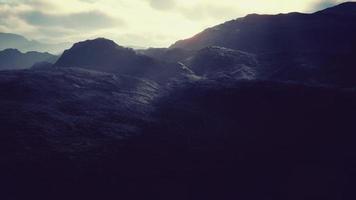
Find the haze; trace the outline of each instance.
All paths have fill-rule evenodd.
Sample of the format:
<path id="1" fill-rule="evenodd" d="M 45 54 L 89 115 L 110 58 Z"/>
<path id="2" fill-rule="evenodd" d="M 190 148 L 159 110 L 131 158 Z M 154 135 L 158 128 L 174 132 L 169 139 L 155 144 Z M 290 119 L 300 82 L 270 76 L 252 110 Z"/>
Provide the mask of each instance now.
<path id="1" fill-rule="evenodd" d="M 188 0 L 67 0 L 0 0 L 0 32 L 17 33 L 29 38 L 51 43 L 72 42 L 90 38 L 105 37 L 115 40 L 118 44 L 139 47 L 147 47 L 151 46 L 160 47 L 168 46 L 177 40 L 187 38 L 204 29 L 222 22 L 240 17 L 250 13 L 271 14 L 293 12 L 311 12 L 343 2 L 342 0 L 268 0 Z"/>

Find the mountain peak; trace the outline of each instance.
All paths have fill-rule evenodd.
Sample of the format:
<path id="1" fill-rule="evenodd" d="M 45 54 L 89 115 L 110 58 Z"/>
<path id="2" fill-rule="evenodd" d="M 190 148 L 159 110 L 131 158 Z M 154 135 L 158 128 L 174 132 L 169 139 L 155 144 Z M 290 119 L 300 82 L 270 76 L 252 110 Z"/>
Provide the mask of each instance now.
<path id="1" fill-rule="evenodd" d="M 79 42 L 73 45 L 73 48 L 91 48 L 100 49 L 104 48 L 106 49 L 110 49 L 125 48 L 121 46 L 120 46 L 113 41 L 105 38 L 96 38 L 96 39 Z"/>
<path id="2" fill-rule="evenodd" d="M 342 3 L 333 7 L 327 8 L 321 11 L 317 12 L 318 13 L 326 14 L 349 15 L 356 15 L 356 2 L 344 2 L 346 3 Z"/>
<path id="3" fill-rule="evenodd" d="M 55 67 L 71 67 L 88 69 L 98 71 L 134 76 L 135 77 L 151 78 L 157 80 L 161 78 L 163 79 L 178 74 L 179 70 L 178 65 L 174 65 L 162 62 L 162 63 L 148 56 L 137 54 L 133 49 L 120 46 L 113 41 L 103 38 L 99 38 L 92 40 L 88 40 L 74 44 L 72 48 L 66 50 L 56 63 Z"/>
<path id="4" fill-rule="evenodd" d="M 2 51 L 3 53 L 10 54 L 22 54 L 18 49 L 10 48 L 8 49 L 6 49 Z"/>
<path id="5" fill-rule="evenodd" d="M 24 69 L 29 68 L 34 64 L 38 62 L 54 62 L 57 58 L 57 57 L 48 53 L 41 53 L 32 51 L 32 52 L 23 53 L 17 49 L 6 49 L 2 51 L 0 51 L 0 70 L 15 69 Z"/>
<path id="6" fill-rule="evenodd" d="M 65 51 L 59 60 L 57 61 L 56 66 L 67 67 L 83 67 L 96 68 L 100 66 L 103 68 L 111 68 L 115 66 L 121 59 L 125 59 L 125 60 L 129 57 L 135 56 L 135 52 L 133 50 L 126 48 L 120 46 L 113 41 L 108 39 L 102 38 L 98 38 L 96 39 L 83 41 L 74 44 L 73 47 Z"/>

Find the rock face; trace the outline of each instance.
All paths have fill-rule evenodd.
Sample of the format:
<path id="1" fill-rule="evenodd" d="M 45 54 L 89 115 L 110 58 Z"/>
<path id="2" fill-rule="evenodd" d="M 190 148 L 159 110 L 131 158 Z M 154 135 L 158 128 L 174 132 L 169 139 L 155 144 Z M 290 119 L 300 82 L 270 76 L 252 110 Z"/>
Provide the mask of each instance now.
<path id="1" fill-rule="evenodd" d="M 70 49 L 65 51 L 55 65 L 55 67 L 76 67 L 99 71 L 147 78 L 153 79 L 157 81 L 161 81 L 165 79 L 174 77 L 185 71 L 179 66 L 181 65 L 159 61 L 147 56 L 138 54 L 132 49 L 122 47 L 110 40 L 100 38 L 98 39 L 85 41 L 76 44 Z"/>
<path id="2" fill-rule="evenodd" d="M 258 63 L 254 55 L 235 50 L 225 48 L 221 47 L 214 46 L 203 49 L 199 51 L 190 58 L 186 59 L 183 63 L 192 70 L 196 75 L 204 77 L 213 78 L 232 77 L 236 79 L 246 79 L 251 80 L 257 78 Z"/>
<path id="3" fill-rule="evenodd" d="M 0 70 L 17 69 L 24 69 L 29 68 L 38 62 L 50 62 L 54 63 L 58 58 L 57 56 L 52 55 L 48 53 L 31 52 L 23 53 L 21 52 L 16 49 L 5 49 L 7 50 L 0 51 Z"/>

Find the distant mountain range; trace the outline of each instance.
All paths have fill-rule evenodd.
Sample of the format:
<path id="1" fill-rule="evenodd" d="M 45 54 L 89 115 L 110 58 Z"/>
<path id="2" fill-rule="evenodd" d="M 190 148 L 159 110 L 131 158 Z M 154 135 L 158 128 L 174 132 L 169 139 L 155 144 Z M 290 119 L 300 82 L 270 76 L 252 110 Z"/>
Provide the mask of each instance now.
<path id="1" fill-rule="evenodd" d="M 16 49 L 5 49 L 7 50 L 0 51 L 0 70 L 23 69 L 31 68 L 34 64 L 42 62 L 55 63 L 59 56 L 55 56 L 48 53 L 41 53 L 33 51 L 27 52 L 28 53 L 23 53 Z"/>
<path id="2" fill-rule="evenodd" d="M 48 52 L 55 54 L 61 54 L 65 49 L 69 48 L 71 44 L 69 43 L 63 43 L 53 44 L 45 43 L 34 40 L 29 40 L 22 36 L 17 34 L 7 33 L 0 33 L 0 50 L 8 49 L 10 48 L 19 50 L 25 52 L 29 51 Z"/>

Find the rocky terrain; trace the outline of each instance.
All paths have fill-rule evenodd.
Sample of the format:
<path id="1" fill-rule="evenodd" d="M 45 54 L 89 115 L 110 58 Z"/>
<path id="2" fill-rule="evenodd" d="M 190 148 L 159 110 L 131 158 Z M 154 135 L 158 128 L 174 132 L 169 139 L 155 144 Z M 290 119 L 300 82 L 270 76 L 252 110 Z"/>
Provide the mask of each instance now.
<path id="1" fill-rule="evenodd" d="M 103 38 L 99 38 L 94 40 L 90 40 L 78 43 L 68 50 L 67 49 L 55 64 L 54 67 L 77 67 L 117 74 L 134 75 L 139 77 L 152 79 L 159 82 L 164 81 L 169 77 L 178 76 L 185 72 L 181 65 L 164 61 L 162 61 L 137 53 L 132 49 L 123 47 L 118 45 L 112 41 Z"/>
<path id="2" fill-rule="evenodd" d="M 247 200 L 292 199 L 314 200 L 355 199 L 356 161 L 356 93 L 354 51 L 356 44 L 352 34 L 355 30 L 354 13 L 355 3 L 347 3 L 312 14 L 295 13 L 276 15 L 251 15 L 219 25 L 203 32 L 191 39 L 179 41 L 170 48 L 135 51 L 121 46 L 108 39 L 100 38 L 76 43 L 53 64 L 46 62 L 37 63 L 30 69 L 0 71 L 0 197 L 6 200 L 33 199 L 168 199 L 172 200 L 193 199 L 243 199 Z"/>
<path id="3" fill-rule="evenodd" d="M 310 14 L 296 13 L 273 15 L 261 15 L 253 14 L 212 27 L 200 33 L 189 39 L 178 41 L 170 47 L 173 49 L 180 48 L 185 50 L 196 51 L 209 46 L 218 46 L 250 53 L 256 55 L 261 65 L 260 74 L 265 79 L 287 81 L 294 81 L 305 82 L 316 84 L 341 85 L 345 87 L 352 86 L 356 84 L 355 80 L 351 74 L 355 74 L 355 63 L 354 59 L 356 50 L 356 41 L 354 36 L 356 32 L 355 16 L 354 12 L 356 5 L 354 2 L 348 2 L 325 10 Z"/>

